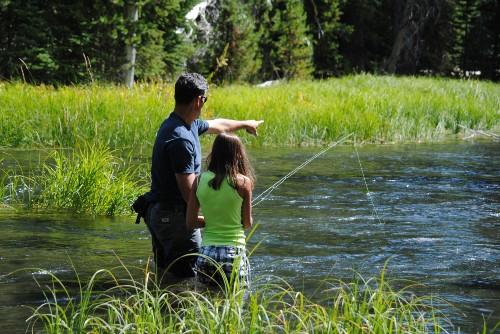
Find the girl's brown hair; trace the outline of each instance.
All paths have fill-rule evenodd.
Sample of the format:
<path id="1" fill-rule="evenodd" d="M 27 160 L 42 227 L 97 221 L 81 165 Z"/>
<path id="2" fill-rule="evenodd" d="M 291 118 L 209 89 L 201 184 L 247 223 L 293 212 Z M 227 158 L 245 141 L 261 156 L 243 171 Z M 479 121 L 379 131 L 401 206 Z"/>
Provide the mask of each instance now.
<path id="1" fill-rule="evenodd" d="M 212 151 L 207 158 L 208 170 L 213 172 L 216 176 L 208 183 L 213 189 L 218 190 L 220 187 L 223 180 L 227 176 L 230 184 L 233 188 L 237 188 L 237 175 L 241 174 L 250 178 L 253 182 L 255 179 L 254 174 L 248 159 L 244 146 L 239 137 L 235 135 L 224 133 L 220 133 L 215 139 L 213 144 Z"/>

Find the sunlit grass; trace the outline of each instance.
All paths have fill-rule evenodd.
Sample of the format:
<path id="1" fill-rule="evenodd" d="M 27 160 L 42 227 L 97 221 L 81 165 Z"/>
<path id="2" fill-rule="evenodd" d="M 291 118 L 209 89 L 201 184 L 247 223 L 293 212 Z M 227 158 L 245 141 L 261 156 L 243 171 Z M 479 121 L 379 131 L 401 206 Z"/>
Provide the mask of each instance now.
<path id="1" fill-rule="evenodd" d="M 101 147 L 86 147 L 73 156 L 69 156 L 58 151 L 53 154 L 54 166 L 46 165 L 44 170 L 40 176 L 40 186 L 43 190 L 38 199 L 39 204 L 45 207 L 69 209 L 75 212 L 88 212 L 94 214 L 99 213 L 109 215 L 119 213 L 130 212 L 130 204 L 140 193 L 144 191 L 134 179 L 133 171 L 129 168 L 121 166 L 121 161 L 112 155 L 108 149 Z"/>
<path id="2" fill-rule="evenodd" d="M 32 177 L 24 174 L 22 167 L 18 165 L 16 168 L 8 168 L 4 166 L 4 160 L 0 158 L 0 208 L 7 209 L 13 209 L 14 206 L 22 204 L 30 208 L 33 198 L 33 188 L 34 181 Z"/>
<path id="3" fill-rule="evenodd" d="M 37 172 L 33 172 L 29 175 L 17 174 L 16 171 L 3 170 L 0 176 L 0 194 L 3 204 L 35 209 L 68 210 L 74 213 L 85 213 L 95 215 L 104 215 L 131 214 L 130 205 L 137 196 L 146 191 L 146 185 L 150 179 L 140 180 L 138 170 L 129 166 L 116 153 L 101 145 L 87 145 L 71 151 L 54 151 Z"/>
<path id="4" fill-rule="evenodd" d="M 360 277 L 352 283 L 333 281 L 325 284 L 319 300 L 307 297 L 303 292 L 297 291 L 285 282 L 277 278 L 270 277 L 254 282 L 251 290 L 232 288 L 214 292 L 192 284 L 175 285 L 167 287 L 158 286 L 146 267 L 142 277 L 134 275 L 124 266 L 120 271 L 128 273 L 125 278 L 119 276 L 112 270 L 99 270 L 85 284 L 78 279 L 80 290 L 74 296 L 58 277 L 51 275 L 51 283 L 41 285 L 47 301 L 35 309 L 29 320 L 33 328 L 43 328 L 48 333 L 259 333 L 435 333 L 446 332 L 446 326 L 450 326 L 448 320 L 432 305 L 433 299 L 427 296 L 417 296 L 409 291 L 411 286 L 398 290 L 393 290 L 390 283 L 386 281 L 383 270 L 380 276 L 367 280 Z M 111 286 L 103 291 L 95 288 L 98 282 Z"/>
<path id="5" fill-rule="evenodd" d="M 246 142 L 256 145 L 304 145 L 328 143 L 342 135 L 353 132 L 358 141 L 377 142 L 433 141 L 464 130 L 459 127 L 498 131 L 500 116 L 500 85 L 488 82 L 427 78 L 359 75 L 321 81 L 303 81 L 283 83 L 265 88 L 246 86 L 211 87 L 210 96 L 202 116 L 207 119 L 218 117 L 240 119 L 265 119 L 258 138 L 245 137 Z M 42 146 L 73 147 L 83 141 L 100 143 L 109 147 L 149 151 L 160 123 L 173 109 L 173 86 L 169 84 L 138 84 L 131 90 L 117 86 L 71 86 L 56 88 L 48 86 L 31 86 L 19 83 L 0 83 L 0 146 L 23 147 Z"/>

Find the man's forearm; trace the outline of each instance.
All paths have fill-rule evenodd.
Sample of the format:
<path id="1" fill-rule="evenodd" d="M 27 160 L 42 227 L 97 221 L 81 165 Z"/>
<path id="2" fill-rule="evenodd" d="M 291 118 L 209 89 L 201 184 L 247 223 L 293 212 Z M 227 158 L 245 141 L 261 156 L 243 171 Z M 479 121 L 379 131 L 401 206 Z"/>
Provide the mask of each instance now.
<path id="1" fill-rule="evenodd" d="M 210 120 L 208 121 L 209 125 L 209 132 L 212 133 L 218 134 L 219 133 L 228 132 L 232 132 L 245 128 L 246 121 L 235 120 L 227 119 L 213 119 L 215 120 Z"/>
<path id="2" fill-rule="evenodd" d="M 264 121 L 248 120 L 243 120 L 221 119 L 208 120 L 209 126 L 208 133 L 217 134 L 225 132 L 233 132 L 241 129 L 245 129 L 248 132 L 255 135 L 257 127 Z"/>

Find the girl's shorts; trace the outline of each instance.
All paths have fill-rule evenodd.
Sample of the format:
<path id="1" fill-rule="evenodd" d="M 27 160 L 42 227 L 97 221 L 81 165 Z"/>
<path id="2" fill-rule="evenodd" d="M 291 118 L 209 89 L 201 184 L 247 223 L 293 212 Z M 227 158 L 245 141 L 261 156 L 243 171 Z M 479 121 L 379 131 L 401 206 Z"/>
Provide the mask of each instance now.
<path id="1" fill-rule="evenodd" d="M 246 250 L 244 246 L 202 246 L 199 251 L 200 255 L 196 261 L 195 267 L 197 280 L 203 283 L 224 286 L 223 274 L 226 277 L 228 282 L 231 282 L 231 278 L 234 266 L 238 265 L 233 279 L 238 279 L 240 284 L 248 287 L 249 279 L 249 263 L 246 254 Z"/>

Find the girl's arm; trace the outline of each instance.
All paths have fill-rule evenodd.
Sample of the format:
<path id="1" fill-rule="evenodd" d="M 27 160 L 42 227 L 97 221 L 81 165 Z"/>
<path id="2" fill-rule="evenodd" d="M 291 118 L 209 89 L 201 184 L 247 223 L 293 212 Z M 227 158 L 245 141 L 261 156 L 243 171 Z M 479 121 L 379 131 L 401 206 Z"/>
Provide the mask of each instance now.
<path id="1" fill-rule="evenodd" d="M 198 216 L 200 205 L 196 195 L 197 186 L 197 182 L 194 182 L 191 191 L 187 207 L 186 218 L 186 222 L 188 229 L 201 228 L 205 226 L 203 216 Z"/>
<path id="2" fill-rule="evenodd" d="M 252 181 L 247 176 L 239 175 L 237 179 L 238 181 L 238 192 L 243 199 L 242 208 L 241 210 L 243 227 L 246 229 L 250 229 L 253 223 L 252 212 L 252 197 L 253 185 Z"/>

